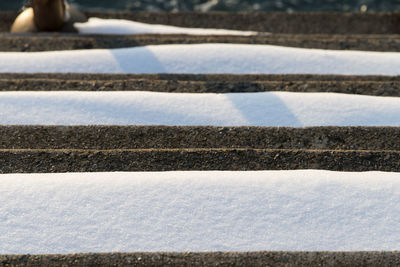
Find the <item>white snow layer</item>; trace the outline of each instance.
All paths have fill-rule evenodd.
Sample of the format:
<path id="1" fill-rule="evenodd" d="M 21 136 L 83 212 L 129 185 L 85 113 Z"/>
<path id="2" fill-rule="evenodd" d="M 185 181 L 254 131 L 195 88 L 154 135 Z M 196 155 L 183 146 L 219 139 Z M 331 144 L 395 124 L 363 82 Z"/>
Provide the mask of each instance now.
<path id="1" fill-rule="evenodd" d="M 65 174 L 1 174 L 0 180 L 0 254 L 17 253 L 46 253 L 160 251 L 191 251 L 326 250 L 332 251 L 343 250 L 400 250 L 400 174 L 377 172 L 351 173 L 308 170 L 298 171 L 220 172 L 212 171 L 196 172 L 69 173 Z"/>
<path id="2" fill-rule="evenodd" d="M 196 44 L 192 45 L 157 45 L 141 47 L 114 49 L 82 50 L 42 52 L 0 52 L 0 72 L 24 72 L 33 73 L 38 72 L 63 73 L 67 72 L 100 73 L 225 73 L 239 74 L 243 73 L 254 74 L 258 73 L 271 74 L 313 74 L 396 75 L 400 75 L 400 53 L 394 52 L 378 52 L 344 51 L 292 48 L 267 45 L 220 44 Z"/>
<path id="3" fill-rule="evenodd" d="M 74 26 L 80 34 L 118 34 L 123 35 L 127 34 L 131 35 L 136 34 L 178 34 L 201 35 L 237 35 L 248 36 L 257 34 L 257 32 L 251 31 L 242 31 L 234 30 L 216 29 L 192 28 L 180 27 L 156 24 L 150 24 L 128 20 L 118 19 L 104 19 L 92 17 L 88 19 L 88 22 L 82 23 L 75 23 Z"/>
<path id="4" fill-rule="evenodd" d="M 311 126 L 400 126 L 400 97 L 383 97 L 329 93 L 302 93 L 280 92 L 244 93 L 216 94 L 212 93 L 197 94 L 187 93 L 164 93 L 135 91 L 113 92 L 83 92 L 71 91 L 49 92 L 0 92 L 0 124 L 9 124 L 85 125 L 89 124 L 122 125 L 203 125 L 226 126 L 290 126 L 294 127 Z"/>

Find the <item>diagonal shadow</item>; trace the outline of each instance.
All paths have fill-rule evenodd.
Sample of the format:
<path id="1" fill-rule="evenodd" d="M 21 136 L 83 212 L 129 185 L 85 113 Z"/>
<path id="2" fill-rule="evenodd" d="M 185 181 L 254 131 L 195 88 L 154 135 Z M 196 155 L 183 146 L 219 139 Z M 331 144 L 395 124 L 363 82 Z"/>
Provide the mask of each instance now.
<path id="1" fill-rule="evenodd" d="M 245 93 L 247 97 L 244 97 L 244 93 L 230 93 L 225 95 L 229 100 L 248 122 L 248 126 L 279 126 L 300 127 L 304 126 L 302 124 L 280 98 L 272 92 L 267 92 L 263 93 Z"/>
<path id="2" fill-rule="evenodd" d="M 115 60 L 119 65 L 122 72 L 127 73 L 165 73 L 166 71 L 163 64 L 159 61 L 155 55 L 146 47 L 137 47 L 134 49 L 130 48 L 110 49 L 110 52 L 113 56 Z"/>

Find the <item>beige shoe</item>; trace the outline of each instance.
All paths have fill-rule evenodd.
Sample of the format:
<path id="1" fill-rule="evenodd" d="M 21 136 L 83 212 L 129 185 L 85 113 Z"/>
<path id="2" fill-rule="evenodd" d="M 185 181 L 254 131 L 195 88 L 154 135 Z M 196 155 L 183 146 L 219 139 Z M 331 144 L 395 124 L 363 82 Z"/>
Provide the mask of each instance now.
<path id="1" fill-rule="evenodd" d="M 73 26 L 73 23 L 78 22 L 83 22 L 87 21 L 86 15 L 69 5 L 66 0 L 31 0 L 30 7 L 27 7 L 15 20 L 11 28 L 11 33 L 24 33 L 39 32 L 43 31 L 47 32 L 51 31 L 76 32 L 76 30 Z"/>

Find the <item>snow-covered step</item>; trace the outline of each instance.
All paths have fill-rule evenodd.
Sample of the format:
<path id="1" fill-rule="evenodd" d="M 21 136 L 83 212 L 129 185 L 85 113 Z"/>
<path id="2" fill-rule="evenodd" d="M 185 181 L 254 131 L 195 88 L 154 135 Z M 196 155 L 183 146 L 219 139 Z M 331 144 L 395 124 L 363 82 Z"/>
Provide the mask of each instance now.
<path id="1" fill-rule="evenodd" d="M 400 98 L 396 97 L 369 96 L 332 93 L 258 92 L 254 93 L 229 93 L 225 94 L 207 93 L 200 94 L 188 93 L 167 93 L 138 91 L 90 92 L 68 91 L 40 91 L 18 92 L 13 91 L 0 93 L 0 124 L 8 125 L 135 125 L 205 126 L 270 126 L 293 127 L 326 126 L 400 126 Z"/>
<path id="2" fill-rule="evenodd" d="M 0 211 L 1 217 L 0 254 L 35 254 L 89 252 L 153 252 L 260 251 L 394 251 L 399 250 L 400 208 L 398 204 L 400 188 L 400 173 L 376 172 L 338 172 L 315 170 L 293 170 L 289 171 L 207 172 L 126 172 L 39 174 L 0 174 Z"/>
<path id="3" fill-rule="evenodd" d="M 399 127 L 321 127 L 305 128 L 217 127 L 143 126 L 139 127 L 131 126 L 43 126 L 43 121 L 38 123 L 28 119 L 24 121 L 30 115 L 36 118 L 43 118 L 47 119 L 46 114 L 58 115 L 50 108 L 42 114 L 39 109 L 50 103 L 49 98 L 40 103 L 36 102 L 39 108 L 30 112 L 28 108 L 32 106 L 38 98 L 29 98 L 34 92 L 20 92 L 24 91 L 69 91 L 73 90 L 98 91 L 149 90 L 150 87 L 159 92 L 189 92 L 193 93 L 204 92 L 262 92 L 269 91 L 310 92 L 326 92 L 347 93 L 347 96 L 331 97 L 325 101 L 336 100 L 331 111 L 330 119 L 337 119 L 339 114 L 351 114 L 343 121 L 339 121 L 336 125 L 360 125 L 360 120 L 346 124 L 351 118 L 365 118 L 363 122 L 370 123 L 372 117 L 375 121 L 371 125 L 398 126 L 397 98 L 393 96 L 399 96 L 399 76 L 386 77 L 366 76 L 355 79 L 351 76 L 310 76 L 315 78 L 311 81 L 308 76 L 296 76 L 309 78 L 295 80 L 296 75 L 278 75 L 273 79 L 266 79 L 266 75 L 250 76 L 239 76 L 247 78 L 241 80 L 231 75 L 211 76 L 178 75 L 179 79 L 170 79 L 174 75 L 133 76 L 129 77 L 118 74 L 111 76 L 107 74 L 101 75 L 93 74 L 91 80 L 85 79 L 91 75 L 83 74 L 34 74 L 30 76 L 16 73 L 13 77 L 20 77 L 16 81 L 3 73 L 0 77 L 4 77 L 0 82 L 1 90 L 10 92 L 1 92 L 2 97 L 7 97 L 17 92 L 16 97 L 11 96 L 15 105 L 10 106 L 10 101 L 3 102 L 2 118 L 11 119 L 4 123 L 17 122 L 18 123 L 39 124 L 38 126 L 1 126 L 0 173 L 98 172 L 133 171 L 214 170 L 233 170 L 237 171 L 262 170 L 283 170 L 316 169 L 343 171 L 369 171 L 374 170 L 385 171 L 394 173 L 358 173 L 348 174 L 337 184 L 339 176 L 324 180 L 320 177 L 314 177 L 306 171 L 302 181 L 297 184 L 293 183 L 293 177 L 289 177 L 286 183 L 279 182 L 295 196 L 296 201 L 288 203 L 289 208 L 292 203 L 306 210 L 300 211 L 293 209 L 304 218 L 316 219 L 314 224 L 292 224 L 292 226 L 309 227 L 313 230 L 305 231 L 304 240 L 295 227 L 290 227 L 281 231 L 271 232 L 270 238 L 275 234 L 285 233 L 286 238 L 276 240 L 267 244 L 283 244 L 275 250 L 314 250 L 333 250 L 397 250 L 398 238 L 395 232 L 396 216 L 396 192 L 398 185 L 397 176 L 400 169 Z M 399 40 L 397 35 L 390 35 L 398 32 L 398 24 L 393 22 L 397 14 L 315 14 L 311 15 L 301 14 L 238 14 L 234 15 L 210 14 L 161 14 L 139 13 L 134 15 L 140 20 L 155 23 L 164 23 L 178 26 L 216 28 L 217 23 L 219 27 L 241 30 L 274 31 L 279 34 L 248 36 L 216 36 L 212 37 L 196 36 L 116 36 L 40 35 L 35 37 L 29 36 L 14 36 L 4 33 L 0 35 L 0 51 L 31 51 L 60 49 L 65 50 L 95 48 L 110 48 L 170 43 L 176 44 L 181 43 L 185 44 L 212 43 L 217 42 L 243 44 L 273 44 L 309 48 L 368 50 L 397 52 Z M 39 203 L 38 208 L 30 209 L 32 216 L 26 213 L 23 215 L 38 220 L 37 227 L 46 225 L 42 222 L 48 222 L 52 226 L 38 232 L 46 237 L 38 242 L 29 243 L 29 240 L 35 240 L 34 231 L 29 232 L 31 239 L 27 240 L 26 231 L 19 240 L 19 228 L 22 232 L 34 226 L 22 217 L 22 223 L 27 223 L 28 227 L 20 228 L 11 226 L 11 231 L 3 231 L 15 238 L 3 237 L 3 241 L 12 242 L 20 240 L 25 249 L 32 248 L 30 244 L 43 244 L 42 241 L 50 240 L 51 245 L 43 245 L 40 249 L 53 248 L 41 253 L 70 253 L 76 251 L 68 251 L 56 246 L 56 239 L 62 245 L 68 245 L 68 238 L 64 238 L 55 232 L 47 236 L 49 229 L 60 229 L 64 226 L 68 226 L 62 218 L 69 215 L 71 210 L 75 211 L 80 209 L 83 202 L 79 201 L 79 190 L 93 194 L 85 195 L 84 200 L 90 200 L 90 196 L 99 196 L 99 192 L 110 188 L 119 189 L 113 192 L 123 200 L 121 205 L 129 204 L 130 196 L 135 195 L 140 198 L 140 194 L 133 194 L 129 187 L 120 187 L 115 183 L 118 177 L 112 181 L 98 180 L 84 180 L 77 178 L 78 183 L 70 183 L 67 176 L 61 177 L 57 186 L 53 183 L 57 177 L 47 173 L 49 180 L 38 177 L 22 177 L 17 184 L 13 173 L 10 177 L 3 176 L 2 182 L 4 203 L 13 205 L 2 205 L 1 207 L 7 216 L 2 219 L 8 223 L 15 223 L 19 226 L 23 225 L 16 221 L 14 215 L 19 211 L 11 207 L 15 204 L 25 208 L 27 203 L 32 204 Z M 49 260 L 53 263 L 62 257 L 62 264 L 69 261 L 78 262 L 96 264 L 154 263 L 164 265 L 175 263 L 203 262 L 212 264 L 226 262 L 231 262 L 241 265 L 255 263 L 300 263 L 304 265 L 316 265 L 338 263 L 350 264 L 364 262 L 382 266 L 385 262 L 393 263 L 398 261 L 398 253 L 385 252 L 337 253 L 328 252 L 318 253 L 259 252 L 259 253 L 226 254 L 222 253 L 194 254 L 162 254 L 102 254 L 35 256 L 0 256 L 0 264 L 15 264 L 20 262 L 39 263 L 45 264 Z M 309 68 L 292 70 L 292 73 L 307 73 L 312 72 L 324 62 L 317 59 L 328 60 L 332 55 L 335 59 L 315 73 L 368 74 L 398 75 L 398 55 L 386 53 L 377 54 L 369 52 L 354 52 L 332 51 L 313 51 L 307 50 L 304 54 L 298 53 L 299 65 L 304 66 L 303 62 L 307 62 Z M 245 189 L 257 185 L 253 180 L 256 174 L 242 172 L 242 175 L 253 176 L 248 180 L 239 178 L 239 183 L 234 185 L 236 194 L 226 195 L 227 185 L 232 185 L 232 179 L 224 180 L 218 180 L 217 184 L 223 189 L 220 194 L 232 201 L 247 194 L 253 197 L 257 191 Z M 23 71 L 36 72 L 32 69 L 21 69 L 30 63 L 24 60 L 25 56 L 6 54 L 2 61 L 18 67 L 13 69 L 9 66 L 2 69 L 3 72 L 10 71 L 18 72 Z M 62 217 L 52 216 L 50 220 L 40 220 L 32 213 L 43 211 L 52 212 L 51 206 L 41 205 L 41 203 L 48 203 L 52 196 L 60 204 L 64 199 L 69 209 L 63 210 L 62 205 L 58 205 L 56 209 Z M 132 72 L 130 61 L 125 59 L 117 61 L 115 66 L 116 72 Z M 52 105 L 61 109 L 61 117 L 75 117 L 69 112 L 74 104 L 73 96 L 62 111 L 62 105 Z M 98 242 L 92 234 L 90 241 L 96 246 L 100 244 L 112 246 L 111 239 L 119 236 L 106 228 L 105 235 L 109 234 L 109 242 Z M 207 177 L 203 180 L 196 178 L 197 182 L 204 183 L 206 189 L 204 194 L 209 201 L 209 186 L 207 174 L 199 172 L 199 177 Z M 102 13 L 104 17 L 125 18 L 134 18 L 132 13 L 120 13 L 106 14 Z M 105 110 L 95 104 L 90 97 L 82 100 L 87 101 L 82 106 L 78 103 L 75 107 L 86 107 L 89 102 L 96 111 Z M 268 187 L 269 189 L 260 193 L 260 197 L 283 193 L 274 187 Z M 319 33 L 335 33 L 390 34 L 388 35 L 333 35 L 315 35 Z M 16 252 L 10 250 L 16 243 L 7 243 L 8 253 L 35 253 L 34 250 L 26 252 L 17 248 Z M 244 249 L 236 248 L 230 250 L 274 250 L 273 247 L 262 246 L 258 248 L 252 247 Z M 350 96 L 349 93 L 379 96 L 384 95 L 393 97 L 387 98 L 376 98 L 366 101 L 372 96 Z M 94 251 L 94 249 L 84 250 L 85 243 L 81 239 L 73 248 L 82 248 L 76 252 L 88 251 Z M 150 240 L 154 240 L 154 235 L 150 233 L 148 238 L 141 242 L 137 242 L 132 238 L 126 238 L 131 242 L 138 244 L 144 244 Z M 7 16 L 0 16 L 0 29 L 5 29 L 10 21 L 6 22 Z M 212 249 L 204 249 L 205 251 L 228 247 L 227 239 L 223 237 L 223 245 L 218 244 Z M 167 243 L 172 244 L 171 236 L 175 237 L 182 233 L 180 225 L 174 224 L 179 233 L 168 236 Z M 307 217 L 310 211 L 309 206 L 301 204 L 315 202 L 312 210 L 316 216 Z M 100 214 L 110 214 L 113 219 L 116 213 L 115 205 L 112 205 L 111 214 L 101 209 Z M 283 222 L 294 222 L 289 220 L 282 220 L 272 214 L 273 218 L 278 218 L 278 222 L 272 224 L 279 228 Z M 337 217 L 338 211 L 343 211 L 342 207 L 347 207 L 347 217 Z M 93 232 L 93 221 L 89 221 L 89 231 L 94 234 L 104 229 L 97 228 Z M 258 222 L 253 220 L 256 216 L 245 222 L 247 229 L 258 230 L 247 222 Z M 301 193 L 313 187 L 318 194 L 308 195 Z M 293 59 L 286 57 L 286 69 L 292 67 Z M 272 70 L 279 69 L 282 58 L 274 62 Z M 347 98 L 359 98 L 364 100 L 352 102 L 339 101 Z M 252 211 L 245 205 L 238 205 L 246 212 L 238 214 L 246 214 Z M 72 235 L 67 231 L 59 231 L 67 236 L 73 236 L 72 241 L 76 242 L 76 236 Z M 251 208 L 258 208 L 253 203 L 264 203 L 256 200 L 250 203 L 246 202 Z M 131 228 L 126 231 L 118 232 L 125 237 L 131 233 Z M 26 101 L 20 104 L 21 109 L 9 110 L 18 106 L 21 97 Z M 370 109 L 378 113 L 369 113 L 361 112 L 363 108 Z M 164 249 L 156 248 L 152 251 L 169 250 L 176 250 L 170 246 Z M 175 242 L 175 246 L 189 248 L 182 242 Z M 312 112 L 307 115 L 299 118 L 312 118 L 316 114 Z M 168 203 L 177 204 L 177 195 L 172 194 L 173 201 Z M 233 232 L 227 232 L 224 225 L 224 237 L 231 236 Z M 314 99 L 314 106 L 322 106 L 319 99 Z M 123 247 L 119 244 L 117 239 L 116 250 L 123 251 Z M 38 202 L 18 201 L 25 197 Z M 308 124 L 302 120 L 300 124 L 291 125 L 300 127 Z M 200 216 L 203 223 L 205 219 L 210 219 L 214 216 Z M 326 215 L 332 215 L 336 220 L 326 220 Z M 308 61 L 310 53 L 318 60 Z M 121 225 L 113 224 L 114 229 L 122 230 Z M 232 242 L 232 244 L 245 246 L 245 242 Z M 259 73 L 272 73 L 271 69 L 263 70 Z M 39 67 L 40 61 L 33 60 L 35 67 Z M 312 196 L 317 196 L 328 201 L 322 202 Z M 276 209 L 276 215 L 282 216 L 281 209 Z M 101 174 L 84 174 L 86 179 L 89 175 L 104 176 Z M 238 222 L 242 220 L 233 220 L 226 217 L 228 222 Z M 355 224 L 346 223 L 344 228 L 343 218 Z M 286 47 L 288 55 L 295 50 Z M 332 203 L 340 208 L 330 210 Z M 187 73 L 199 72 L 196 69 L 190 69 Z M 114 249 L 100 249 L 97 251 L 114 251 Z M 286 73 L 284 67 L 276 73 Z M 90 217 L 94 220 L 100 217 L 82 216 L 86 219 Z M 297 241 L 297 246 L 288 247 L 287 244 L 293 244 Z M 162 178 L 161 184 L 171 182 Z M 310 233 L 318 237 L 314 240 L 310 237 Z M 298 33 L 314 33 L 314 35 L 303 35 Z M 341 108 L 343 103 L 348 104 L 346 109 Z M 127 177 L 120 177 L 124 182 L 128 181 Z M 94 209 L 105 206 L 95 204 Z M 57 92 L 40 92 L 49 95 Z M 149 186 L 149 180 L 145 180 L 144 185 Z M 330 187 L 341 190 L 325 190 Z M 323 221 L 329 224 L 325 230 Z M 74 192 L 73 198 L 67 188 Z M 189 235 L 190 245 L 194 239 Z M 151 69 L 151 72 L 163 72 L 158 70 Z M 243 113 L 250 118 L 252 113 Z M 89 187 L 81 186 L 85 181 Z M 88 204 L 87 211 L 93 212 Z M 250 238 L 252 245 L 256 238 Z M 129 248 L 125 251 L 140 250 Z M 283 33 L 296 33 L 295 35 L 288 35 Z M 112 187 L 104 186 L 104 181 Z M 174 181 L 168 185 L 175 187 Z M 128 214 L 136 214 L 136 209 Z M 287 216 L 295 220 L 299 217 Z M 60 224 L 55 224 L 56 220 L 61 220 Z M 296 234 L 288 234 L 288 229 Z M 370 215 L 375 212 L 372 218 L 364 215 Z M 76 201 L 78 208 L 73 209 Z M 93 50 L 83 52 L 91 54 Z M 52 190 L 58 186 L 61 190 Z M 76 226 L 72 228 L 73 232 L 77 230 Z M 189 229 L 189 233 L 198 233 Z M 277 172 L 279 177 L 284 172 Z M 274 193 L 264 194 L 269 190 Z M 17 66 L 19 59 L 22 65 Z M 67 95 L 71 92 L 60 92 Z M 51 121 L 47 120 L 51 124 L 58 124 Z M 259 227 L 264 230 L 270 227 Z M 211 66 L 206 62 L 203 66 Z M 81 68 L 88 72 L 89 68 Z M 106 195 L 111 192 L 102 191 Z M 161 197 L 157 193 L 152 196 Z M 195 221 L 184 220 L 186 223 Z M 359 67 L 354 72 L 354 66 Z M 297 109 L 292 104 L 291 109 Z M 157 189 L 161 183 L 156 183 Z M 184 195 L 186 190 L 180 190 Z M 150 206 L 155 207 L 150 200 Z M 167 223 L 162 228 L 171 225 Z M 146 251 L 152 250 L 147 246 Z M 305 244 L 310 246 L 301 248 Z M 146 233 L 140 230 L 139 234 Z M 115 107 L 108 109 L 114 111 Z M 348 54 L 352 57 L 345 58 Z M 328 126 L 333 121 L 328 121 Z M 5 242 L 0 242 L 4 247 Z M 70 59 L 69 53 L 66 59 Z M 47 191 L 49 184 L 51 189 Z M 303 191 L 298 188 L 306 188 Z M 120 194 L 123 190 L 126 194 Z M 276 198 L 283 200 L 281 196 Z M 172 214 L 176 214 L 172 208 Z M 207 212 L 207 208 L 201 211 Z M 300 113 L 305 114 L 303 109 Z M 61 57 L 62 64 L 65 63 Z M 74 122 L 70 124 L 81 124 Z M 150 210 L 145 207 L 146 212 Z M 315 240 L 321 243 L 316 244 Z M 243 236 L 241 231 L 239 236 Z"/>
<path id="4" fill-rule="evenodd" d="M 104 73 L 127 74 L 153 74 L 157 73 L 184 74 L 315 74 L 356 75 L 384 75 L 393 76 L 400 75 L 400 53 L 394 52 L 348 51 L 298 48 L 268 45 L 234 44 L 178 44 L 158 45 L 113 49 L 99 49 L 37 52 L 0 52 L 0 72 L 27 73 Z"/>

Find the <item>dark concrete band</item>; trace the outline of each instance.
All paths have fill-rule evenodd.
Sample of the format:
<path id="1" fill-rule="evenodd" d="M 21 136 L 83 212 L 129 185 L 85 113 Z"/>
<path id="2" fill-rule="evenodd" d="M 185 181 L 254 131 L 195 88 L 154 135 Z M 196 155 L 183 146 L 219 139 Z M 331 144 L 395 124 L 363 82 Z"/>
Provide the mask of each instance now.
<path id="1" fill-rule="evenodd" d="M 102 150 L 125 149 L 173 149 L 196 148 L 243 148 L 266 149 L 301 149 L 324 150 L 349 150 L 400 151 L 400 127 L 314 127 L 300 128 L 278 127 L 220 127 L 198 126 L 33 126 L 0 126 L 0 149 L 93 149 Z"/>
<path id="2" fill-rule="evenodd" d="M 370 95 L 379 96 L 400 96 L 400 81 L 385 81 L 381 82 L 373 81 L 271 81 L 227 82 L 209 81 L 210 82 L 198 81 L 164 80 L 150 79 L 110 80 L 74 80 L 52 79 L 37 78 L 35 79 L 0 79 L 0 91 L 145 91 L 187 93 L 227 93 L 250 92 L 284 91 L 291 92 L 330 92 L 350 94 Z"/>
<path id="3" fill-rule="evenodd" d="M 278 34 L 247 36 L 202 36 L 180 35 L 132 35 L 128 36 L 92 35 L 70 35 L 49 34 L 27 35 L 13 35 L 4 33 L 0 35 L 0 51 L 31 52 L 39 51 L 56 50 L 93 49 L 101 49 L 131 47 L 150 45 L 173 44 L 225 43 L 246 44 L 266 44 L 293 47 L 308 48 L 346 50 L 385 51 L 397 52 L 400 45 L 399 35 L 344 35 L 302 34 Z"/>
<path id="4" fill-rule="evenodd" d="M 400 79 L 396 76 L 359 76 L 319 75 L 200 75 L 162 74 L 158 75 L 112 74 L 46 74 L 0 73 L 0 91 L 146 91 L 192 93 L 226 93 L 280 91 L 297 92 L 329 92 L 381 96 L 400 96 Z"/>
<path id="5" fill-rule="evenodd" d="M 308 169 L 319 169 L 337 171 L 383 171 L 398 172 L 400 168 L 400 151 L 361 151 L 307 150 L 245 149 L 146 149 L 124 150 L 70 150 L 0 150 L 0 159 L 1 173 L 37 173 L 70 172 L 146 171 L 209 170 L 229 170 L 236 171 L 259 170 L 285 170 Z"/>
<path id="6" fill-rule="evenodd" d="M 247 252 L 237 253 L 233 252 L 229 253 L 215 252 L 195 253 L 191 252 L 175 253 L 93 253 L 83 254 L 61 255 L 0 255 L 0 266 L 312 266 L 395 266 L 399 264 L 400 260 L 400 252 L 371 252 L 365 251 L 363 252 Z"/>

